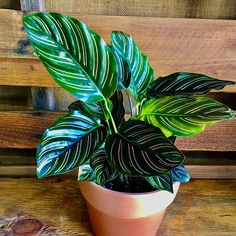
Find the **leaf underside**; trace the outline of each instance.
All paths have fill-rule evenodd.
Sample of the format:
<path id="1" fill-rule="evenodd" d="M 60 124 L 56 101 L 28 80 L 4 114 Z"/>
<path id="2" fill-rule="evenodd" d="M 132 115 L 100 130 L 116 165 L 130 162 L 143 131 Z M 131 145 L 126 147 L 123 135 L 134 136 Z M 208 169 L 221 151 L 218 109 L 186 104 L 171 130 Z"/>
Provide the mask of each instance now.
<path id="1" fill-rule="evenodd" d="M 191 179 L 190 178 L 189 172 L 188 172 L 183 164 L 182 164 L 177 167 L 171 170 L 171 171 L 173 182 L 187 182 Z"/>

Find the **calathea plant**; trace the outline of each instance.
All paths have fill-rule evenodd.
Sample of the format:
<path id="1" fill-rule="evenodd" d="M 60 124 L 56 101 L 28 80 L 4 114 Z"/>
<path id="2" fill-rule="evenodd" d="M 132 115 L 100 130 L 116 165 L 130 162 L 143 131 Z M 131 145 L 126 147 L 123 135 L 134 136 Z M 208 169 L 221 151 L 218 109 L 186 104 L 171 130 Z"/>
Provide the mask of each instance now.
<path id="1" fill-rule="evenodd" d="M 223 104 L 213 99 L 201 96 L 213 89 L 221 89 L 226 85 L 233 84 L 233 82 L 215 79 L 205 75 L 185 72 L 179 72 L 155 79 L 154 72 L 147 58 L 139 49 L 130 35 L 122 32 L 112 32 L 110 45 L 106 44 L 100 36 L 80 21 L 64 15 L 55 13 L 33 13 L 24 16 L 23 21 L 27 34 L 36 53 L 52 77 L 58 84 L 77 98 L 78 100 L 69 106 L 69 113 L 55 121 L 53 125 L 47 129 L 41 138 L 37 152 L 37 173 L 39 178 L 65 173 L 80 167 L 79 179 L 93 181 L 102 186 L 118 179 L 127 183 L 132 180 L 138 180 L 157 189 L 172 191 L 172 182 L 185 182 L 189 180 L 189 175 L 183 164 L 185 157 L 173 144 L 175 137 L 182 136 L 186 137 L 198 134 L 203 131 L 205 127 L 213 124 L 220 120 L 232 118 L 235 114 L 232 110 Z M 123 104 L 123 94 L 129 98 L 131 118 L 124 120 L 125 110 Z"/>

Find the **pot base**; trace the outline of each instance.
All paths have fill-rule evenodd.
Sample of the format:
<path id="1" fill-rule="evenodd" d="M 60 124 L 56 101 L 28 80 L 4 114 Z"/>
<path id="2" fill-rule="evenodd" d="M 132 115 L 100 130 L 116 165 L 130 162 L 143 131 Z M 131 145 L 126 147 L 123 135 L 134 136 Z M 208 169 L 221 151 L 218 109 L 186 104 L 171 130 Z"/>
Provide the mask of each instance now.
<path id="1" fill-rule="evenodd" d="M 157 231 L 161 223 L 167 207 L 171 204 L 175 197 L 179 187 L 179 183 L 174 183 L 173 186 L 174 193 L 159 190 L 145 193 L 125 193 L 112 191 L 87 181 L 80 181 L 79 184 L 81 192 L 86 200 L 88 210 L 92 227 L 96 235 L 97 236 L 153 236 L 157 235 Z"/>
<path id="2" fill-rule="evenodd" d="M 155 236 L 159 227 L 161 223 L 166 210 L 161 211 L 156 214 L 146 217 L 131 219 L 117 218 L 103 213 L 99 211 L 92 206 L 87 202 L 87 207 L 91 224 L 92 224 L 92 228 L 96 236 Z"/>

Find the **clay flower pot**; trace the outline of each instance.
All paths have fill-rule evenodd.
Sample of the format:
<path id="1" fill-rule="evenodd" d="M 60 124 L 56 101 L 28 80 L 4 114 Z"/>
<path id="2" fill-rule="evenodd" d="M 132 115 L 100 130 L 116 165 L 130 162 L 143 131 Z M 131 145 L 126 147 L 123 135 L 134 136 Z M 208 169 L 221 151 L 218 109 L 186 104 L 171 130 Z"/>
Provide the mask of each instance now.
<path id="1" fill-rule="evenodd" d="M 180 183 L 176 182 L 173 186 L 174 190 L 173 194 L 166 191 L 159 190 L 145 193 L 126 193 L 113 191 L 99 186 L 95 183 L 84 181 L 80 181 L 79 184 L 82 195 L 85 197 L 91 224 L 96 236 L 155 236 L 158 229 L 161 223 L 167 207 L 171 204 L 175 197 L 179 187 Z"/>

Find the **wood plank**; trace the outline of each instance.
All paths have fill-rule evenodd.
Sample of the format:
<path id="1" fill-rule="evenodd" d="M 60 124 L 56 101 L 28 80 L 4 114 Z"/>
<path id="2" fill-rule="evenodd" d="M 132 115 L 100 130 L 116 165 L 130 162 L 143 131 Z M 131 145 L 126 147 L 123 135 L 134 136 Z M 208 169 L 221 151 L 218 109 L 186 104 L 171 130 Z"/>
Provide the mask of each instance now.
<path id="1" fill-rule="evenodd" d="M 13 9 L 20 10 L 20 4 L 19 0 L 1 0 L 0 3 L 0 9 Z"/>
<path id="2" fill-rule="evenodd" d="M 236 179 L 236 165 L 229 165 L 226 164 L 222 165 L 186 165 L 186 167 L 190 173 L 191 179 Z M 33 165 L 7 165 L 1 166 L 0 164 L 0 177 L 36 177 L 36 167 Z M 64 175 L 62 176 L 73 176 L 76 180 L 77 174 L 78 176 L 77 170 L 75 170 L 71 172 Z"/>
<path id="3" fill-rule="evenodd" d="M 178 137 L 175 143 L 177 147 L 184 150 L 199 151 L 199 150 L 206 151 L 235 151 L 236 149 L 236 119 L 231 119 L 233 120 L 226 120 L 222 122 L 220 122 L 212 126 L 206 128 L 205 131 L 195 136 L 186 138 L 182 138 Z"/>
<path id="4" fill-rule="evenodd" d="M 6 86 L 0 86 L 0 111 L 3 110 L 25 110 L 32 109 L 31 93 L 30 88 L 26 87 Z"/>
<path id="5" fill-rule="evenodd" d="M 54 122 L 55 119 L 65 114 L 65 112 L 56 112 L 34 111 L 21 111 L 23 112 L 15 111 L 2 111 L 0 114 L 0 135 L 1 137 L 0 148 L 36 148 L 40 137 L 45 129 Z M 227 120 L 206 128 L 205 132 L 193 137 L 185 138 L 177 138 L 176 144 L 180 149 L 185 150 L 217 151 L 236 151 L 236 118 L 231 120 Z"/>
<path id="6" fill-rule="evenodd" d="M 21 10 L 24 12 L 30 12 L 41 11 L 45 11 L 45 0 L 20 0 L 21 6 Z"/>
<path id="7" fill-rule="evenodd" d="M 0 234 L 7 235 L 12 234 L 17 225 L 23 228 L 27 222 L 31 222 L 33 227 L 38 229 L 37 235 L 47 236 L 52 235 L 56 235 L 60 236 L 65 235 L 92 235 L 89 223 L 84 201 L 79 191 L 78 184 L 76 180 L 61 178 L 52 178 L 41 180 L 19 178 L 21 179 L 7 179 L 1 178 L 0 183 L 1 187 L 0 192 Z M 158 234 L 163 236 L 178 235 L 191 236 L 195 235 L 208 236 L 213 236 L 217 235 L 226 236 L 234 236 L 236 232 L 236 207 L 236 180 L 197 180 L 182 184 L 175 200 L 168 209 Z"/>
<path id="8" fill-rule="evenodd" d="M 104 16 L 69 14 L 72 16 L 82 20 L 92 28 L 103 36 L 106 41 L 109 42 L 110 34 L 112 30 L 120 30 L 131 34 L 134 38 L 142 50 L 150 57 L 150 61 L 156 71 L 156 75 L 164 75 L 178 71 L 189 71 L 203 73 L 219 78 L 236 81 L 235 77 L 236 59 L 236 49 L 234 45 L 236 38 L 236 21 L 226 20 L 178 19 L 159 18 L 149 17 Z M 11 58 L 12 65 L 19 73 L 14 74 L 13 78 L 9 79 L 9 75 L 4 77 L 5 69 L 0 75 L 1 85 L 14 85 L 27 82 L 21 76 L 21 68 L 17 63 L 19 58 L 26 59 L 34 59 L 33 51 L 23 30 L 21 20 L 22 14 L 16 11 L 0 10 L 0 26 L 5 33 L 0 35 L 0 57 L 5 60 Z M 29 79 L 29 87 L 32 83 L 31 78 L 33 71 L 30 64 L 28 66 L 28 74 L 24 75 Z M 48 77 L 39 81 L 38 86 L 48 87 Z M 232 92 L 236 92 L 235 86 L 229 86 L 223 91 Z M 40 71 L 46 73 L 41 63 L 35 62 Z"/>
<path id="9" fill-rule="evenodd" d="M 3 111 L 0 114 L 0 135 L 1 137 L 0 148 L 33 148 L 37 147 L 37 142 L 38 144 L 39 139 L 44 131 L 48 126 L 53 124 L 55 119 L 65 114 L 66 113 L 60 112 L 45 112 L 37 111 L 17 112 L 11 111 L 7 112 Z"/>
<path id="10" fill-rule="evenodd" d="M 112 1 L 106 0 L 101 0 L 97 1 L 91 0 L 67 0 L 66 4 L 64 4 L 64 0 L 46 0 L 46 7 L 47 11 L 60 12 L 65 14 L 74 13 L 86 14 L 105 15 L 142 16 L 169 17 L 182 18 L 227 19 L 236 19 L 236 5 L 234 0 L 211 0 L 205 1 L 199 0 L 195 0 L 191 3 L 187 0 L 181 0 L 183 1 L 175 0 L 168 1 L 164 0 L 157 0 L 159 1 L 151 0 L 147 1 L 143 0 L 131 0 L 133 1 L 121 0 Z"/>
<path id="11" fill-rule="evenodd" d="M 37 235 L 47 236 L 54 235 L 84 235 L 88 236 L 93 235 L 89 226 L 87 213 L 84 202 L 80 194 L 78 184 L 77 186 L 77 181 L 72 180 L 54 179 L 47 180 L 41 180 L 37 181 L 33 179 L 0 179 L 1 190 L 0 191 L 0 235 L 9 235 L 13 232 L 14 226 L 16 224 L 23 229 L 27 220 L 31 219 L 33 223 L 32 228 L 39 228 L 36 226 L 41 226 L 38 231 L 41 230 Z M 29 235 L 36 235 L 37 231 L 26 234 Z M 11 196 L 15 195 L 15 201 Z M 20 235 L 27 235 L 23 233 Z"/>

